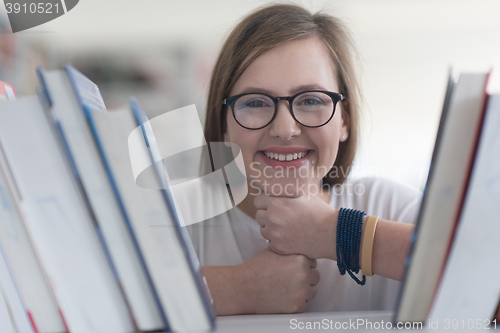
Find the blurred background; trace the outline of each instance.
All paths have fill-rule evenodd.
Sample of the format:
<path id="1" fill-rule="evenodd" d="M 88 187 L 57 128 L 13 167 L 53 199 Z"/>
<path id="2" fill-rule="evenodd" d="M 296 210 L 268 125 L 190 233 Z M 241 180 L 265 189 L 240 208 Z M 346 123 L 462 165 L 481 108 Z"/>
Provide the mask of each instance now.
<path id="1" fill-rule="evenodd" d="M 358 48 L 358 64 L 364 98 L 361 143 L 351 177 L 376 176 L 389 178 L 421 190 L 425 180 L 436 135 L 449 70 L 456 72 L 494 70 L 490 79 L 489 92 L 500 92 L 500 0 L 311 0 L 293 2 L 313 11 L 324 11 L 344 20 L 350 27 Z M 34 68 L 59 69 L 69 62 L 99 85 L 108 109 L 117 109 L 126 104 L 130 96 L 135 96 L 150 117 L 187 105 L 196 104 L 202 123 L 210 74 L 222 42 L 239 20 L 253 10 L 266 5 L 269 1 L 228 0 L 81 0 L 73 10 L 51 22 L 16 34 L 11 34 L 4 5 L 0 6 L 0 80 L 13 84 L 19 97 L 35 94 L 38 84 Z"/>

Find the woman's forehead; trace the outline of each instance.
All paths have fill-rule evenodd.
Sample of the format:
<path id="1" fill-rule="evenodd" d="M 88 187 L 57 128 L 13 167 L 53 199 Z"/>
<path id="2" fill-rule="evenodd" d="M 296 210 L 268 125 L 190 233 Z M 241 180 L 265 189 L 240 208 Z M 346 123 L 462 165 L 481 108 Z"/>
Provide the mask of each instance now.
<path id="1" fill-rule="evenodd" d="M 297 87 L 306 86 L 313 86 L 327 90 L 337 91 L 338 87 L 336 77 L 336 69 L 334 65 L 330 54 L 328 50 L 320 39 L 316 37 L 291 41 L 276 47 L 266 52 L 254 59 L 240 76 L 231 90 L 230 95 L 238 94 L 252 87 L 256 87 L 267 90 L 276 94 L 290 94 L 296 91 Z"/>

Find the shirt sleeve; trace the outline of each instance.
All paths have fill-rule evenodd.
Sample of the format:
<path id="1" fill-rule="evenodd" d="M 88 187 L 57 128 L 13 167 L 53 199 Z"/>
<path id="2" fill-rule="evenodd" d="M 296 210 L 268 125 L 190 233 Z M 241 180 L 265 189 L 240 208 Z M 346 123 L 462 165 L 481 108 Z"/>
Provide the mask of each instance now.
<path id="1" fill-rule="evenodd" d="M 351 208 L 364 211 L 369 215 L 375 215 L 388 220 L 405 223 L 415 224 L 418 216 L 422 196 L 421 192 L 415 189 L 384 178 L 363 178 L 356 180 L 347 180 L 343 185 L 332 190 L 332 205 L 337 209 L 341 207 L 347 208 Z"/>

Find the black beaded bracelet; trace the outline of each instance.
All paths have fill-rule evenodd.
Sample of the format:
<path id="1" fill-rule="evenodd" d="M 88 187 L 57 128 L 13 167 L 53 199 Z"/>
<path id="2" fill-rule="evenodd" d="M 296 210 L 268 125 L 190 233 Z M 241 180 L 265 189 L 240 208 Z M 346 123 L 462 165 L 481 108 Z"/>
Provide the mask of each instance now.
<path id="1" fill-rule="evenodd" d="M 354 274 L 359 272 L 360 268 L 359 255 L 359 251 L 363 219 L 366 214 L 366 212 L 352 209 L 340 208 L 337 227 L 336 244 L 337 265 L 341 275 L 345 275 L 346 271 L 359 285 L 364 285 L 366 281 L 364 274 L 361 281 Z"/>

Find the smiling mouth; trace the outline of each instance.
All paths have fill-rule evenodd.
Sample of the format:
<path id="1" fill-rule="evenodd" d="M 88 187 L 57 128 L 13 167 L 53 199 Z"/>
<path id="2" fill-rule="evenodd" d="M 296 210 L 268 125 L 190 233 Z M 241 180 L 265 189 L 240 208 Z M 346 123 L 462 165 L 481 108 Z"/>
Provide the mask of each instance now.
<path id="1" fill-rule="evenodd" d="M 301 159 L 308 155 L 310 151 L 306 151 L 302 152 L 285 154 L 281 154 L 270 152 L 263 151 L 263 154 L 268 158 L 280 161 L 292 161 Z"/>

